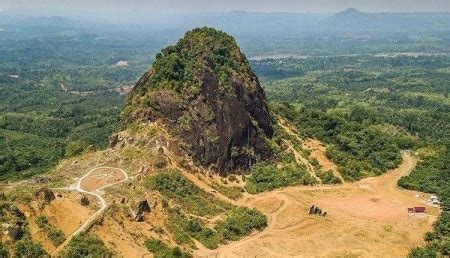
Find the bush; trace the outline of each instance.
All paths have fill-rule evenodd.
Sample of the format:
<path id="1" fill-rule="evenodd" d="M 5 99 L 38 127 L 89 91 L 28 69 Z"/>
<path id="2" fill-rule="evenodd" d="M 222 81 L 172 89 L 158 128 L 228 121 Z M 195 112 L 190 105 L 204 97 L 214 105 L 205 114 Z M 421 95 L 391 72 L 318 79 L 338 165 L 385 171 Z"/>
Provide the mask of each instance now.
<path id="1" fill-rule="evenodd" d="M 254 165 L 251 169 L 251 175 L 246 185 L 246 190 L 250 193 L 257 193 L 265 191 L 269 191 L 276 188 L 294 185 L 311 185 L 315 183 L 315 179 L 314 179 L 307 173 L 305 168 L 294 163 L 285 166 L 279 169 L 273 164 L 269 165 L 262 163 Z"/>
<path id="2" fill-rule="evenodd" d="M 255 209 L 251 209 L 246 207 L 238 207 L 223 221 L 219 222 L 215 228 L 219 236 L 224 240 L 229 240 L 236 241 L 249 234 L 254 230 L 260 230 L 264 229 L 267 225 L 267 220 L 266 216 L 259 211 Z"/>
<path id="3" fill-rule="evenodd" d="M 158 157 L 154 164 L 156 168 L 161 169 L 166 167 L 167 165 L 167 161 L 164 157 L 160 156 L 158 156 Z"/>
<path id="4" fill-rule="evenodd" d="M 36 222 L 37 226 L 41 229 L 45 229 L 45 228 L 48 224 L 48 218 L 43 215 L 41 215 L 36 218 Z"/>
<path id="5" fill-rule="evenodd" d="M 110 257 L 113 255 L 106 247 L 101 239 L 95 236 L 84 233 L 79 235 L 72 238 L 61 254 L 62 257 Z"/>
<path id="6" fill-rule="evenodd" d="M 17 257 L 39 257 L 45 256 L 49 255 L 45 252 L 40 243 L 35 243 L 28 239 L 23 239 L 25 240 L 21 240 L 15 244 L 15 252 L 14 256 Z"/>
<path id="7" fill-rule="evenodd" d="M 332 171 L 330 169 L 329 171 L 323 172 L 324 171 L 319 171 L 317 174 L 317 176 L 321 179 L 322 183 L 327 184 L 338 184 L 342 183 L 340 179 L 334 175 Z"/>
<path id="8" fill-rule="evenodd" d="M 410 258 L 432 258 L 437 257 L 437 256 L 436 252 L 429 248 L 428 248 L 417 247 L 413 249 L 408 256 Z"/>
<path id="9" fill-rule="evenodd" d="M 237 180 L 236 176 L 232 174 L 233 175 L 229 175 L 228 178 L 228 180 L 231 182 L 235 182 Z"/>
<path id="10" fill-rule="evenodd" d="M 48 235 L 48 237 L 52 242 L 55 246 L 58 246 L 62 244 L 66 239 L 66 238 L 63 232 L 60 230 L 53 227 L 52 227 L 48 229 L 47 237 Z"/>
<path id="11" fill-rule="evenodd" d="M 187 253 L 183 252 L 178 248 L 180 247 L 171 248 L 169 247 L 164 243 L 160 240 L 156 239 L 148 239 L 144 242 L 148 250 L 153 253 L 154 257 L 157 258 L 184 258 L 190 257 L 192 256 Z"/>
<path id="12" fill-rule="evenodd" d="M 176 210 L 169 210 L 168 227 L 169 231 L 171 232 L 175 239 L 178 244 L 187 244 L 191 246 L 195 246 L 191 238 L 198 240 L 200 242 L 206 247 L 210 249 L 218 248 L 219 240 L 217 234 L 206 226 L 201 219 L 197 218 L 190 218 Z"/>

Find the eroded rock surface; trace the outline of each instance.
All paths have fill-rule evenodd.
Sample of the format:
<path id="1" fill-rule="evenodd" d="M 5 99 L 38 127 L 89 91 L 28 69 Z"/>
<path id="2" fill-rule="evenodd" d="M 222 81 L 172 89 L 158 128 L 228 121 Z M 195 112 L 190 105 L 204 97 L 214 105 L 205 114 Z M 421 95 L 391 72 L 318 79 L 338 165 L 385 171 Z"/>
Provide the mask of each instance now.
<path id="1" fill-rule="evenodd" d="M 272 153 L 266 141 L 273 135 L 272 121 L 264 92 L 256 76 L 251 69 L 247 60 L 231 36 L 213 29 L 203 28 L 188 32 L 176 45 L 164 49 L 151 68 L 138 82 L 129 96 L 125 109 L 123 121 L 125 127 L 137 122 L 149 122 L 162 121 L 170 133 L 181 140 L 180 147 L 199 165 L 210 167 L 224 175 L 236 170 L 246 170 L 258 159 L 269 159 Z M 112 139 L 112 145 L 117 145 L 117 139 Z"/>

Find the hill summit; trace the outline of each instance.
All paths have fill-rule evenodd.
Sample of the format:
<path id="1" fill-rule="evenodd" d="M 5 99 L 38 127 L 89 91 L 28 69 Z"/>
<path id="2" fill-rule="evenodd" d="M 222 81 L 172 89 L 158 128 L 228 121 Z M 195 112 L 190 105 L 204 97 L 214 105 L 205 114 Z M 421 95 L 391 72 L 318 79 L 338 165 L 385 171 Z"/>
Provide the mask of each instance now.
<path id="1" fill-rule="evenodd" d="M 208 167 L 223 174 L 236 170 L 247 170 L 257 159 L 267 159 L 272 155 L 266 139 L 273 136 L 272 122 L 264 91 L 245 57 L 241 52 L 234 38 L 221 31 L 204 27 L 190 31 L 174 45 L 166 48 L 156 55 L 156 60 L 149 71 L 145 73 L 135 86 L 127 100 L 122 119 L 125 128 L 134 123 L 148 123 L 161 121 L 170 134 L 180 140 L 180 146 L 197 164 Z"/>

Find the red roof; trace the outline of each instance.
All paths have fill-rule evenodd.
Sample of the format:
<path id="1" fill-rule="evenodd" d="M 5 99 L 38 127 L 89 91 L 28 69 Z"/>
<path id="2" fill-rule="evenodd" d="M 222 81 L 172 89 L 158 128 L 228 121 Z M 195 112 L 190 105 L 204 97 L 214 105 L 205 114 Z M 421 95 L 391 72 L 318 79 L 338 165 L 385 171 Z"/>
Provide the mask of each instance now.
<path id="1" fill-rule="evenodd" d="M 414 211 L 417 212 L 425 212 L 425 209 L 427 208 L 423 207 L 414 207 Z"/>

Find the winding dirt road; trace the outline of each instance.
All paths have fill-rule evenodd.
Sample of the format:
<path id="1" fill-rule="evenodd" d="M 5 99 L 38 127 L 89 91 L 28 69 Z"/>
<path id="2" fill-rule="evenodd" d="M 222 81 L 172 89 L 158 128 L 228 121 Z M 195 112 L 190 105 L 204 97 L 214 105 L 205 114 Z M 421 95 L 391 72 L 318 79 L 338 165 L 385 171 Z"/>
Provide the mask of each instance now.
<path id="1" fill-rule="evenodd" d="M 85 194 L 91 195 L 98 199 L 100 206 L 100 208 L 93 214 L 74 232 L 51 254 L 56 256 L 70 241 L 73 237 L 78 235 L 88 230 L 101 216 L 108 206 L 107 202 L 102 196 L 101 190 L 105 189 L 112 186 L 122 183 L 128 180 L 128 174 L 122 169 L 114 167 L 97 167 L 92 169 L 82 177 L 78 179 L 76 183 L 66 188 L 56 188 L 53 190 L 61 190 L 76 191 Z M 111 174 L 106 174 L 106 171 L 111 171 L 111 170 L 115 170 L 119 172 L 119 176 L 116 175 L 112 178 Z M 94 184 L 87 184 L 89 180 L 94 181 Z M 99 169 L 101 173 L 94 173 Z M 100 170 L 104 170 L 104 172 Z"/>
<path id="2" fill-rule="evenodd" d="M 414 168 L 417 162 L 416 158 L 404 151 L 402 164 L 397 168 L 389 171 L 382 176 L 365 179 L 357 182 L 336 186 L 306 186 L 290 187 L 249 197 L 245 201 L 245 205 L 259 209 L 267 215 L 269 219 L 267 228 L 240 241 L 231 243 L 214 250 L 200 249 L 193 253 L 195 257 L 322 257 L 353 256 L 372 257 L 376 256 L 389 257 L 399 257 L 406 256 L 410 248 L 423 244 L 423 233 L 428 232 L 440 211 L 436 208 L 427 206 L 427 216 L 408 216 L 407 207 L 418 206 L 424 206 L 422 199 L 416 197 L 417 192 L 402 189 L 397 186 L 397 182 L 401 177 L 410 173 Z M 313 203 L 329 213 L 327 217 L 308 215 L 308 209 Z"/>

